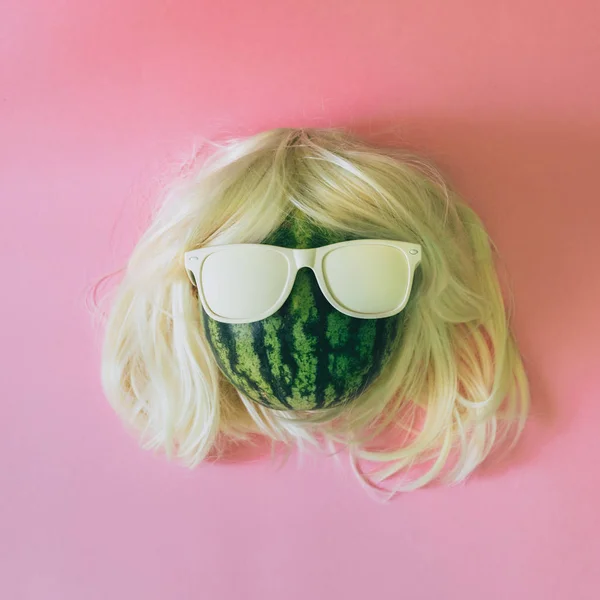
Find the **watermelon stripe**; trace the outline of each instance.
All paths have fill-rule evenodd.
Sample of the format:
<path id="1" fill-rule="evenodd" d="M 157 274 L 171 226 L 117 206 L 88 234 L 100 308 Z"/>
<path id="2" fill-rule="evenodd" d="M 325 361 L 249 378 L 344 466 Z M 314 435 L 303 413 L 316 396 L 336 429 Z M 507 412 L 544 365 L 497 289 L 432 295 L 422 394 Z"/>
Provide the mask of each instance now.
<path id="1" fill-rule="evenodd" d="M 233 365 L 237 364 L 237 357 L 233 356 L 234 352 L 233 345 L 225 339 L 229 336 L 228 331 L 220 327 L 218 322 L 209 319 L 203 312 L 205 328 L 205 333 L 207 340 L 213 348 L 213 353 L 220 368 L 226 375 L 233 385 L 245 394 L 252 397 L 256 392 L 251 383 L 237 373 Z"/>
<path id="2" fill-rule="evenodd" d="M 306 270 L 298 272 L 293 292 L 290 296 L 290 309 L 293 313 L 295 318 L 287 320 L 291 326 L 287 330 L 291 332 L 292 346 L 292 357 L 297 366 L 296 373 L 292 387 L 292 400 L 295 406 L 307 409 L 313 409 L 316 403 L 317 359 L 316 355 L 317 349 L 317 336 L 311 335 L 310 328 L 312 323 L 318 319 L 318 313 L 314 304 L 314 296 L 310 278 L 312 274 Z"/>
<path id="3" fill-rule="evenodd" d="M 348 324 L 348 330 L 349 334 L 347 338 L 346 347 L 348 351 L 342 355 L 348 362 L 342 369 L 342 374 L 337 378 L 340 386 L 345 386 L 346 393 L 350 392 L 355 393 L 372 370 L 373 366 L 369 358 L 362 361 L 360 360 L 359 343 L 364 337 L 363 330 L 370 331 L 377 328 L 374 321 L 359 320 L 350 318 Z"/>
<path id="4" fill-rule="evenodd" d="M 347 390 L 344 379 L 337 376 L 340 366 L 340 357 L 344 355 L 347 350 L 347 344 L 350 336 L 349 325 L 352 319 L 344 314 L 337 311 L 331 312 L 327 315 L 327 326 L 325 331 L 325 335 L 329 348 L 327 370 L 326 376 L 335 394 L 335 400 L 342 398 Z"/>
<path id="5" fill-rule="evenodd" d="M 296 367 L 291 354 L 290 339 L 286 332 L 286 323 L 288 320 L 283 317 L 286 309 L 282 309 L 282 316 L 276 315 L 264 321 L 265 335 L 265 342 L 270 349 L 269 353 L 275 354 L 275 358 L 269 360 L 272 368 L 273 375 L 279 379 L 282 392 L 286 399 L 291 397 L 291 387 L 296 375 Z M 281 363 L 282 378 L 275 370 Z"/>
<path id="6" fill-rule="evenodd" d="M 328 398 L 333 398 L 335 394 L 335 389 L 331 386 L 332 392 L 326 393 L 330 383 L 327 366 L 329 353 L 331 350 L 328 340 L 322 340 L 322 332 L 326 331 L 328 310 L 328 301 L 319 289 L 315 278 L 315 283 L 313 287 L 316 288 L 314 293 L 318 314 L 318 320 L 315 326 L 315 336 L 320 343 L 317 344 L 317 374 L 316 397 L 315 409 L 324 407 Z"/>
<path id="7" fill-rule="evenodd" d="M 263 380 L 270 383 L 276 398 L 281 402 L 283 408 L 288 409 L 293 409 L 287 399 L 290 395 L 290 387 L 288 382 L 291 382 L 291 377 L 286 376 L 286 367 L 289 373 L 289 367 L 284 363 L 279 360 L 281 346 L 278 341 L 277 336 L 277 330 L 273 331 L 269 338 L 272 350 L 270 351 L 266 340 L 267 334 L 267 328 L 260 323 L 253 323 L 252 327 L 254 339 L 254 348 L 260 364 L 260 374 Z"/>

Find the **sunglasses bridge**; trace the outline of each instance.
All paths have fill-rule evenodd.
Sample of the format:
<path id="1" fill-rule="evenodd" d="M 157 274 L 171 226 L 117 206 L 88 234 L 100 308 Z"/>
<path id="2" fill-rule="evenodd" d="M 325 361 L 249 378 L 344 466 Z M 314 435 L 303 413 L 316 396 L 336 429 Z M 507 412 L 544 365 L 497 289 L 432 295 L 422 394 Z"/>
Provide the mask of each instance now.
<path id="1" fill-rule="evenodd" d="M 300 269 L 306 267 L 314 270 L 316 259 L 316 249 L 293 249 L 292 251 L 297 269 Z"/>

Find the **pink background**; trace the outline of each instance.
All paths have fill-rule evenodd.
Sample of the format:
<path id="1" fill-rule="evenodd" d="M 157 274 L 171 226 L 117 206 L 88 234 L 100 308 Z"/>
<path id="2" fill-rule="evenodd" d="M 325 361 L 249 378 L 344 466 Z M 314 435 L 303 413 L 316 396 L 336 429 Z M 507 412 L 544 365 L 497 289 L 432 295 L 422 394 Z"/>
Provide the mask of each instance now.
<path id="1" fill-rule="evenodd" d="M 598 373 L 600 349 L 600 196 L 600 14 L 597 1 L 532 0 L 288 1 L 3 0 L 0 20 L 0 237 L 2 281 L 0 488 L 0 598 L 8 600 L 126 600 L 366 598 L 455 599 L 594 599 L 600 597 L 600 383 Z M 138 449 L 103 398 L 99 382 L 98 345 L 85 304 L 87 285 L 122 263 L 135 243 L 150 194 L 166 166 L 189 152 L 195 135 L 241 134 L 286 125 L 345 125 L 366 133 L 384 133 L 432 156 L 485 220 L 512 276 L 516 304 L 515 327 L 532 382 L 534 416 L 512 461 L 483 471 L 465 486 L 417 491 L 382 506 L 367 496 L 344 463 L 314 456 L 276 470 L 268 461 L 186 470 Z"/>

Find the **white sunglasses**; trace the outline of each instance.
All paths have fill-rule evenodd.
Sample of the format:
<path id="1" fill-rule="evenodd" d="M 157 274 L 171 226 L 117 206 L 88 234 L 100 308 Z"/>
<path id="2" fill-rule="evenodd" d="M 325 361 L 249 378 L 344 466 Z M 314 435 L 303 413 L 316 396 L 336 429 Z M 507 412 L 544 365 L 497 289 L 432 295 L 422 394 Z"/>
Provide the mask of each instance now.
<path id="1" fill-rule="evenodd" d="M 197 287 L 203 308 L 210 317 L 223 323 L 249 323 L 265 319 L 280 309 L 290 295 L 298 270 L 305 267 L 312 269 L 322 292 L 329 302 L 341 313 L 356 318 L 373 319 L 393 316 L 403 310 L 408 302 L 415 270 L 421 260 L 421 245 L 406 242 L 383 240 L 356 240 L 334 244 L 312 249 L 293 249 L 261 244 L 237 244 L 207 247 L 185 252 L 185 267 L 191 282 Z"/>

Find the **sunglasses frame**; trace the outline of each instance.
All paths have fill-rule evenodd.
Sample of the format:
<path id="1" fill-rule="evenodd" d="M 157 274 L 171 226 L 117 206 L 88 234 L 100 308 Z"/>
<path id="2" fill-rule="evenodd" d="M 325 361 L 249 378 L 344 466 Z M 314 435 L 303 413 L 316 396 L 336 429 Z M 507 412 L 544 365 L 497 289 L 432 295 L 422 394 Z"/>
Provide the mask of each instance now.
<path id="1" fill-rule="evenodd" d="M 311 249 L 296 249 L 260 244 L 235 244 L 211 246 L 185 252 L 184 259 L 187 275 L 192 283 L 197 289 L 203 308 L 212 319 L 225 323 L 249 323 L 262 320 L 272 315 L 281 308 L 290 295 L 298 272 L 302 268 L 307 267 L 313 271 L 321 291 L 333 307 L 340 312 L 348 316 L 361 319 L 373 319 L 389 317 L 397 314 L 405 308 L 411 292 L 415 270 L 421 260 L 422 250 L 420 245 L 401 241 L 369 239 L 341 242 Z M 201 281 L 201 273 L 204 262 L 211 255 L 229 248 L 250 246 L 273 249 L 285 257 L 288 263 L 288 278 L 280 297 L 272 307 L 251 320 L 240 318 L 227 318 L 217 314 L 208 306 Z M 408 283 L 405 295 L 395 309 L 382 313 L 358 313 L 347 309 L 338 303 L 329 290 L 323 272 L 323 261 L 329 253 L 342 247 L 373 244 L 390 246 L 402 251 L 408 262 Z"/>

